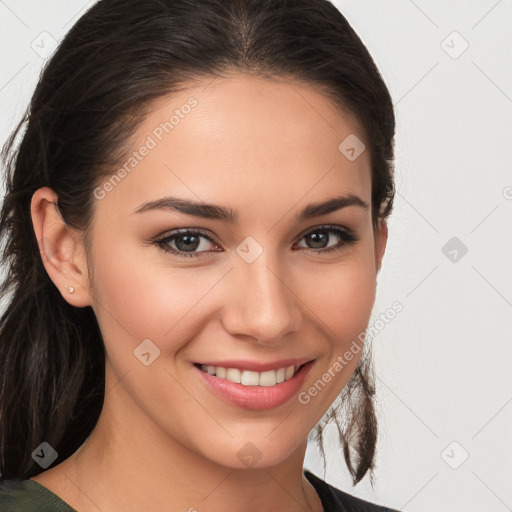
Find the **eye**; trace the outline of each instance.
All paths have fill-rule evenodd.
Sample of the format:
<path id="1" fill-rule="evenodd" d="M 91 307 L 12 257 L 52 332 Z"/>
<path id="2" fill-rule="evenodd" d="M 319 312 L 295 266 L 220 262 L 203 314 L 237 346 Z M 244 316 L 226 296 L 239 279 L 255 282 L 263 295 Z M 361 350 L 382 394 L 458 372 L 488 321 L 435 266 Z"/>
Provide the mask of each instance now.
<path id="1" fill-rule="evenodd" d="M 176 231 L 154 241 L 154 243 L 166 252 L 170 253 L 179 257 L 203 257 L 201 253 L 216 252 L 221 252 L 219 245 L 215 239 L 201 230 L 187 228 Z M 331 251 L 344 250 L 346 246 L 355 244 L 359 239 L 355 232 L 346 228 L 331 226 L 322 226 L 310 231 L 302 236 L 301 240 L 304 239 L 310 244 L 314 246 L 304 248 L 314 253 L 330 253 Z M 340 241 L 334 245 L 326 245 L 330 237 L 337 237 Z M 207 250 L 209 243 L 217 247 L 212 251 Z"/>
<path id="2" fill-rule="evenodd" d="M 344 228 L 333 226 L 322 226 L 313 230 L 312 230 L 305 234 L 302 238 L 308 241 L 308 243 L 313 245 L 313 248 L 307 247 L 312 253 L 329 253 L 333 251 L 339 251 L 344 249 L 348 246 L 354 244 L 360 239 L 354 231 Z M 339 238 L 339 242 L 333 246 L 325 245 L 329 239 L 332 236 Z"/>
<path id="3" fill-rule="evenodd" d="M 189 229 L 183 229 L 170 234 L 154 242 L 165 252 L 169 252 L 180 257 L 199 257 L 199 254 L 192 252 L 199 248 L 204 249 L 209 243 L 202 243 L 200 239 L 204 239 L 211 243 L 216 244 L 213 238 L 199 230 Z M 175 246 L 175 248 L 169 246 L 172 242 Z M 198 252 L 207 252 L 205 249 Z"/>

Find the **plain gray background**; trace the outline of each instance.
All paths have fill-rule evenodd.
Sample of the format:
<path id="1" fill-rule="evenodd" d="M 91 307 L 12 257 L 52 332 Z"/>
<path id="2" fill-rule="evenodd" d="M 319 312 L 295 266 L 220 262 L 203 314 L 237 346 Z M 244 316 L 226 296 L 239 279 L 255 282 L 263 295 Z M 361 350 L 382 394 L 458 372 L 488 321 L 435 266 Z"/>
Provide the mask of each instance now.
<path id="1" fill-rule="evenodd" d="M 329 431 L 326 474 L 314 444 L 309 446 L 305 466 L 332 484 L 360 497 L 412 512 L 425 512 L 434 510 L 475 512 L 512 510 L 511 464 L 512 389 L 510 374 L 512 359 L 512 241 L 512 151 L 512 69 L 509 62 L 512 51 L 512 0 L 346 0 L 334 2 L 356 30 L 374 58 L 393 96 L 397 117 L 395 210 L 389 222 L 390 238 L 378 284 L 375 319 L 398 299 L 404 309 L 372 339 L 376 371 L 380 428 L 375 488 L 365 479 L 353 489 L 333 430 Z M 4 141 L 27 105 L 41 68 L 55 41 L 59 41 L 91 3 L 78 0 L 0 0 L 1 69 L 0 74 L 0 140 Z"/>

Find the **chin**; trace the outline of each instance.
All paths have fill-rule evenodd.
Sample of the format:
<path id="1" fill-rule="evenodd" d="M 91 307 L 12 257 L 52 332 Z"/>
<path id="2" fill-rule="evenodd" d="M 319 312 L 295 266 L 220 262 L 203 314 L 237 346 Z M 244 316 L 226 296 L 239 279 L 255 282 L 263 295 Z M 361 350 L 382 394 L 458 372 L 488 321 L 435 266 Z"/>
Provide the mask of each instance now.
<path id="1" fill-rule="evenodd" d="M 275 467 L 282 463 L 300 449 L 305 449 L 307 438 L 307 432 L 301 437 L 290 437 L 286 427 L 286 420 L 277 427 L 266 429 L 259 428 L 257 432 L 241 436 L 235 436 L 224 443 L 216 442 L 214 446 L 210 445 L 207 450 L 203 451 L 203 456 L 217 464 L 234 469 L 261 469 Z M 282 433 L 278 433 L 278 429 L 282 429 Z"/>

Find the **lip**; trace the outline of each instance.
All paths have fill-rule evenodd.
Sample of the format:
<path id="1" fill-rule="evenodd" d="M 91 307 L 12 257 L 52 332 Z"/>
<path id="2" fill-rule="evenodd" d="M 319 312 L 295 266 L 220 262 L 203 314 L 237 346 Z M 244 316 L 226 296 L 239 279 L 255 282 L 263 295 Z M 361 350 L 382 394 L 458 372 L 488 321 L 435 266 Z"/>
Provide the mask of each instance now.
<path id="1" fill-rule="evenodd" d="M 272 386 L 247 386 L 231 382 L 225 379 L 210 375 L 193 364 L 193 368 L 212 394 L 229 404 L 249 410 L 266 410 L 274 408 L 289 402 L 299 391 L 315 360 L 305 359 L 301 367 L 291 379 Z M 214 366 L 223 366 L 229 362 L 230 366 L 226 368 L 237 368 L 252 371 L 267 371 L 293 365 L 293 361 L 301 361 L 296 359 L 290 359 L 271 363 L 255 364 L 247 365 L 240 361 L 224 361 L 220 364 L 210 364 Z M 263 368 L 263 370 L 255 370 L 256 367 Z"/>

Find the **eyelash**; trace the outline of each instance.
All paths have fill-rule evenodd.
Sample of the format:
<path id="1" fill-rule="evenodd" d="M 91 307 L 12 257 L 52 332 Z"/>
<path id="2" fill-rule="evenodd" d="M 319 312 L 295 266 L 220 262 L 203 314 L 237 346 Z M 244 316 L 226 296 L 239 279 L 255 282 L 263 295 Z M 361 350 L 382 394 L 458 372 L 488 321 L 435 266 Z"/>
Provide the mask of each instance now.
<path id="1" fill-rule="evenodd" d="M 326 234 L 338 236 L 343 241 L 342 245 L 335 246 L 324 249 L 317 249 L 303 248 L 310 252 L 317 253 L 330 253 L 334 251 L 340 251 L 346 248 L 346 246 L 354 245 L 359 239 L 358 235 L 354 232 L 345 228 L 342 229 L 334 226 L 320 226 L 309 231 L 302 236 L 300 240 L 311 234 L 320 232 Z M 197 229 L 183 229 L 165 236 L 153 242 L 164 251 L 180 257 L 193 257 L 198 258 L 203 257 L 201 254 L 209 251 L 189 252 L 179 251 L 168 246 L 169 242 L 181 237 L 192 234 L 196 235 L 200 235 L 216 245 L 220 245 L 216 240 L 201 230 Z M 216 253 L 221 251 L 212 251 Z"/>

